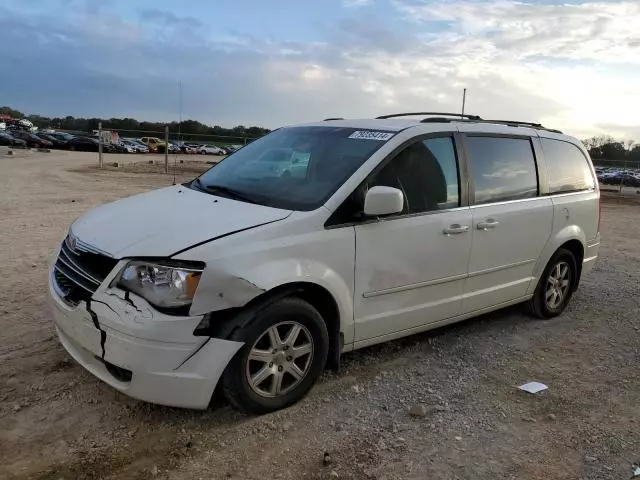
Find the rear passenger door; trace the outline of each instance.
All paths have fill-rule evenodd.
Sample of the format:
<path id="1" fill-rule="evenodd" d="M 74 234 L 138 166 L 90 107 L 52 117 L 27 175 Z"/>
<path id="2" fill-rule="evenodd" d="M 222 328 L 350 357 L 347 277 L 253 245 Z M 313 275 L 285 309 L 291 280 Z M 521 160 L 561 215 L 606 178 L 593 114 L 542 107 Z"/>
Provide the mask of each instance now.
<path id="1" fill-rule="evenodd" d="M 537 137 L 521 136 L 492 135 L 468 133 L 463 137 L 470 173 L 470 196 L 472 219 L 472 248 L 469 266 L 469 274 L 465 285 L 462 306 L 463 314 L 499 305 L 525 296 L 530 283 L 533 279 L 535 265 L 550 235 L 553 222 L 553 208 L 551 199 L 540 195 L 537 166 L 534 153 L 537 146 Z"/>

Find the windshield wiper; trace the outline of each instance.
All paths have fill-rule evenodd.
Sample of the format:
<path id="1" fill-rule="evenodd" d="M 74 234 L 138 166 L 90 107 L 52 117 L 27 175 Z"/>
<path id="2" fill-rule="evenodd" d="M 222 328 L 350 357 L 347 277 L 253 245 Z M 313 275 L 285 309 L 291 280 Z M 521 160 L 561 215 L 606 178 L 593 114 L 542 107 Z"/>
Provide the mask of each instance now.
<path id="1" fill-rule="evenodd" d="M 218 185 L 207 185 L 203 184 L 199 178 L 196 178 L 194 182 L 199 189 L 208 193 L 215 194 L 219 193 L 230 198 L 253 204 L 259 203 L 248 197 L 244 194 L 232 188 L 227 187 Z"/>

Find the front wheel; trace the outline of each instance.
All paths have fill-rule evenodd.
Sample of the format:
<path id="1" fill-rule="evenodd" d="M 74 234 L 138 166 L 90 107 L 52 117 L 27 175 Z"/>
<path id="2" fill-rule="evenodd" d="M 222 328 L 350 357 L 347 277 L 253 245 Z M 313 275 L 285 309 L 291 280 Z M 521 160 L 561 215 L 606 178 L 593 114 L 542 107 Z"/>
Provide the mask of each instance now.
<path id="1" fill-rule="evenodd" d="M 242 342 L 245 344 L 228 365 L 222 377 L 223 390 L 230 403 L 237 409 L 251 413 L 262 414 L 274 411 L 288 406 L 302 399 L 308 392 L 324 369 L 328 352 L 329 341 L 326 325 L 322 317 L 314 307 L 301 299 L 289 297 L 270 304 L 258 311 L 248 324 L 234 331 L 229 339 Z"/>
<path id="2" fill-rule="evenodd" d="M 569 303 L 577 281 L 577 273 L 576 260 L 573 254 L 568 250 L 561 248 L 556 252 L 547 265 L 540 279 L 533 296 L 527 304 L 529 312 L 533 315 L 539 318 L 551 318 L 560 315 Z"/>

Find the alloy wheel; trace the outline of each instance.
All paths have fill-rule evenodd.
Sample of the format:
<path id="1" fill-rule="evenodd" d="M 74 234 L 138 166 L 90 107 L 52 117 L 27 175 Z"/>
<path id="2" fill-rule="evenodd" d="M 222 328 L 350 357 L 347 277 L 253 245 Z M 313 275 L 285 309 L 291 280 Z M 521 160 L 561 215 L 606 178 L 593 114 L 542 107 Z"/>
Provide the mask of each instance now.
<path id="1" fill-rule="evenodd" d="M 245 374 L 249 387 L 257 394 L 263 397 L 275 397 L 286 394 L 302 382 L 310 370 L 314 351 L 313 339 L 308 329 L 303 325 L 294 321 L 286 321 L 272 326 L 263 333 L 253 345 L 248 355 Z"/>
<path id="2" fill-rule="evenodd" d="M 545 300 L 548 308 L 552 310 L 558 309 L 563 303 L 568 295 L 570 287 L 570 267 L 568 263 L 562 260 L 561 262 L 557 263 L 548 276 L 545 294 Z"/>

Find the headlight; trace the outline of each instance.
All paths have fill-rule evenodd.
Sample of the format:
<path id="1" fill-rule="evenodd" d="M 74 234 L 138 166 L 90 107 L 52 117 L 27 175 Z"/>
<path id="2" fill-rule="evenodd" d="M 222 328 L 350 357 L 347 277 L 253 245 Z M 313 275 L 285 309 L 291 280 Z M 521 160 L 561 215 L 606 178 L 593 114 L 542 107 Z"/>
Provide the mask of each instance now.
<path id="1" fill-rule="evenodd" d="M 203 269 L 203 265 L 192 266 L 165 264 L 156 264 L 140 261 L 132 261 L 125 266 L 116 283 L 119 287 L 137 294 L 145 299 L 154 306 L 162 308 L 173 308 L 187 306 L 191 304 L 197 288 Z"/>

